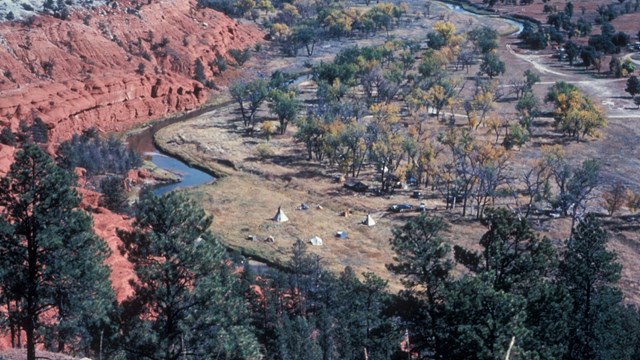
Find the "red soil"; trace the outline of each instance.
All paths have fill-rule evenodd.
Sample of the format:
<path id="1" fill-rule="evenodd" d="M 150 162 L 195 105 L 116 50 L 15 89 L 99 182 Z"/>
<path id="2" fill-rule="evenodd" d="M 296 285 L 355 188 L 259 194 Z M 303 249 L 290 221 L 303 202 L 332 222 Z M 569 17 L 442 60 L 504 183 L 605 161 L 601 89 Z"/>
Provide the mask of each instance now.
<path id="1" fill-rule="evenodd" d="M 171 113 L 193 109 L 207 100 L 209 91 L 194 78 L 194 65 L 197 58 L 203 62 L 208 79 L 219 75 L 207 64 L 219 55 L 227 56 L 229 49 L 243 49 L 263 39 L 260 31 L 253 25 L 239 23 L 214 10 L 197 8 L 195 1 L 161 0 L 144 6 L 139 11 L 139 16 L 127 13 L 127 1 L 116 9 L 102 8 L 75 13 L 70 20 L 62 20 L 48 16 L 38 17 L 30 27 L 18 22 L 0 23 L 0 124 L 16 129 L 20 120 L 32 121 L 37 115 L 50 125 L 50 142 L 56 144 L 87 128 L 94 126 L 105 132 L 122 131 L 155 118 L 159 118 Z M 0 172 L 7 169 L 6 150 L 0 150 Z M 137 73 L 139 64 L 144 64 L 144 75 Z M 90 17 L 85 26 L 84 16 Z"/>

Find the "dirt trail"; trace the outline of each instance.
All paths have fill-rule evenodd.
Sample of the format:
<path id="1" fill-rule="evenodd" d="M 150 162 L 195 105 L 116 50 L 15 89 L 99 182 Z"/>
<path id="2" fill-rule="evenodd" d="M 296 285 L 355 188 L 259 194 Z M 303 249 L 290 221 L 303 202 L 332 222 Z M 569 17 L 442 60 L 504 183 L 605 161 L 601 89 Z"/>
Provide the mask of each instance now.
<path id="1" fill-rule="evenodd" d="M 505 45 L 509 51 L 512 55 L 525 61 L 533 65 L 535 69 L 543 73 L 547 73 L 564 77 L 572 77 L 571 75 L 562 73 L 552 70 L 535 60 L 541 57 L 549 57 L 552 55 L 525 55 L 516 53 L 512 48 L 510 44 Z"/>

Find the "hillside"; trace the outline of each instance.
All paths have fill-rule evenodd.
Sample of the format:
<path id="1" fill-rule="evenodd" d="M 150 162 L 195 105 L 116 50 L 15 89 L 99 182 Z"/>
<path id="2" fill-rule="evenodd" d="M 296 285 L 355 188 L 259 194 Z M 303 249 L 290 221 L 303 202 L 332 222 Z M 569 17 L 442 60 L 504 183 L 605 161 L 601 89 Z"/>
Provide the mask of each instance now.
<path id="1" fill-rule="evenodd" d="M 71 13 L 66 21 L 48 14 L 19 21 L 6 21 L 0 24 L 0 122 L 16 131 L 20 120 L 30 121 L 39 116 L 49 125 L 51 142 L 55 144 L 93 125 L 106 132 L 122 131 L 152 119 L 160 118 L 172 113 L 192 109 L 208 100 L 209 89 L 194 79 L 194 65 L 198 58 L 205 65 L 204 76 L 215 83 L 218 75 L 208 64 L 218 56 L 227 57 L 229 49 L 243 49 L 253 44 L 262 37 L 255 26 L 239 23 L 213 10 L 197 8 L 195 1 L 162 0 L 143 5 L 125 2 L 114 2 L 110 5 L 91 9 L 81 8 Z M 11 156 L 11 149 L 2 149 L 0 168 L 5 169 Z"/>

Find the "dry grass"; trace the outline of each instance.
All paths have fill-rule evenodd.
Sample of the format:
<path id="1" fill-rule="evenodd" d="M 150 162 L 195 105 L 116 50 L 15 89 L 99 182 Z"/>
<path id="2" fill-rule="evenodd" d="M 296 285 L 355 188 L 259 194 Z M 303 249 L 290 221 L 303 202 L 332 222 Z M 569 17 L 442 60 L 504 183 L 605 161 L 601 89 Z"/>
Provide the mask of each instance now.
<path id="1" fill-rule="evenodd" d="M 230 106 L 163 129 L 155 137 L 163 149 L 228 175 L 212 184 L 189 191 L 215 217 L 213 229 L 231 247 L 244 249 L 245 253 L 282 263 L 288 259 L 292 243 L 297 239 L 307 240 L 318 235 L 326 241 L 323 247 L 310 247 L 311 251 L 320 255 L 331 270 L 340 271 L 346 266 L 352 266 L 357 272 L 372 271 L 390 280 L 394 290 L 401 288 L 399 282 L 384 266 L 394 260 L 389 244 L 392 228 L 401 225 L 414 214 L 393 214 L 385 211 L 390 204 L 407 202 L 417 206 L 420 202 L 409 197 L 410 191 L 400 191 L 391 198 L 357 195 L 344 189 L 332 180 L 336 172 L 328 167 L 307 161 L 302 145 L 293 143 L 294 128 L 289 128 L 288 135 L 275 137 L 268 141 L 260 133 L 250 136 L 245 133 L 235 106 Z M 540 119 L 535 126 L 533 141 L 520 150 L 512 152 L 510 160 L 515 172 L 520 171 L 520 164 L 531 164 L 539 158 L 543 144 L 562 144 L 571 160 L 576 164 L 587 157 L 604 158 L 604 172 L 614 178 L 623 178 L 640 189 L 640 150 L 635 141 L 640 135 L 640 128 L 628 118 L 636 113 L 628 109 L 628 99 L 618 97 L 624 86 L 623 82 L 594 78 L 592 74 L 562 65 L 550 57 L 551 51 L 535 53 L 518 50 L 525 58 L 513 56 L 504 45 L 517 42 L 516 37 L 503 37 L 499 52 L 509 71 L 501 80 L 518 77 L 535 63 L 542 68 L 567 75 L 562 77 L 550 72 L 540 72 L 542 83 L 533 89 L 541 98 L 553 82 L 560 80 L 570 81 L 595 98 L 610 116 L 610 125 L 601 138 L 578 143 L 565 141 L 551 130 L 552 119 Z M 323 43 L 315 57 L 280 58 L 273 49 L 252 60 L 253 68 L 248 73 L 266 73 L 282 67 L 290 71 L 302 70 L 304 61 L 327 61 L 342 47 L 355 44 L 370 45 L 385 41 L 382 35 L 370 39 Z M 631 302 L 640 303 L 637 255 L 640 244 L 637 234 L 632 231 L 613 232 L 611 246 L 618 254 L 625 267 L 621 284 Z M 485 229 L 478 222 L 460 218 L 458 212 L 445 212 L 439 196 L 435 193 L 433 198 L 425 201 L 431 213 L 445 217 L 452 227 L 445 237 L 452 243 L 477 250 L 478 241 Z M 449 18 L 461 29 L 467 29 L 478 19 L 454 14 L 439 5 L 433 7 L 430 19 L 423 18 L 393 32 L 396 37 L 421 37 L 435 19 Z M 571 222 L 567 219 L 543 219 L 533 224 L 537 230 L 553 239 L 561 247 L 569 232 Z M 515 120 L 513 101 L 498 102 L 495 109 L 504 119 Z M 278 206 L 282 207 L 291 220 L 287 223 L 277 224 L 271 220 Z M 370 211 L 378 224 L 370 229 L 359 223 Z M 256 156 L 257 146 L 268 148 L 274 155 L 264 160 Z M 494 137 L 487 128 L 480 128 L 476 135 L 488 141 Z M 257 236 L 260 241 L 272 235 L 276 243 L 246 241 L 249 235 Z M 349 239 L 340 240 L 333 236 L 337 230 L 348 231 Z M 347 219 L 338 215 L 349 207 L 355 214 Z M 266 107 L 257 115 L 260 120 L 270 120 Z M 235 164 L 235 170 L 220 165 L 220 159 Z M 300 86 L 308 93 L 313 93 L 313 86 L 303 82 Z M 311 209 L 304 211 L 294 210 L 302 203 L 310 204 Z M 468 96 L 473 89 L 470 77 L 463 96 Z M 361 177 L 374 184 L 373 173 L 366 173 Z M 411 1 L 414 10 L 423 9 L 420 1 Z M 434 133 L 443 125 L 433 121 Z M 465 118 L 458 118 L 459 127 L 464 124 Z M 466 77 L 467 73 L 457 72 L 455 76 Z M 314 209 L 316 204 L 322 204 L 323 210 Z"/>

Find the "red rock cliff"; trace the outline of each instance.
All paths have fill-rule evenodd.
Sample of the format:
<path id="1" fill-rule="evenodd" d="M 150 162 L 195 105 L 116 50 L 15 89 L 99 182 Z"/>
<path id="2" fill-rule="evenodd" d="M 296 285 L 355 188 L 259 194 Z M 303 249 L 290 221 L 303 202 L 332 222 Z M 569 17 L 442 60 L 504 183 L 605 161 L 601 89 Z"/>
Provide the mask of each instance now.
<path id="1" fill-rule="evenodd" d="M 242 49 L 252 45 L 263 37 L 255 26 L 239 23 L 216 11 L 198 8 L 194 0 L 155 0 L 137 10 L 129 3 L 120 1 L 118 6 L 84 10 L 74 13 L 69 21 L 46 16 L 39 17 L 29 26 L 16 22 L 0 24 L 0 125 L 9 125 L 15 130 L 20 119 L 30 120 L 38 115 L 51 126 L 51 142 L 57 143 L 93 125 L 106 132 L 126 130 L 134 125 L 178 111 L 189 110 L 207 100 L 207 89 L 194 79 L 194 65 L 197 58 L 205 65 L 206 76 L 214 79 L 216 67 L 210 68 L 207 64 L 219 55 L 226 56 L 230 49 Z M 138 71 L 139 64 L 144 64 L 144 75 Z"/>

